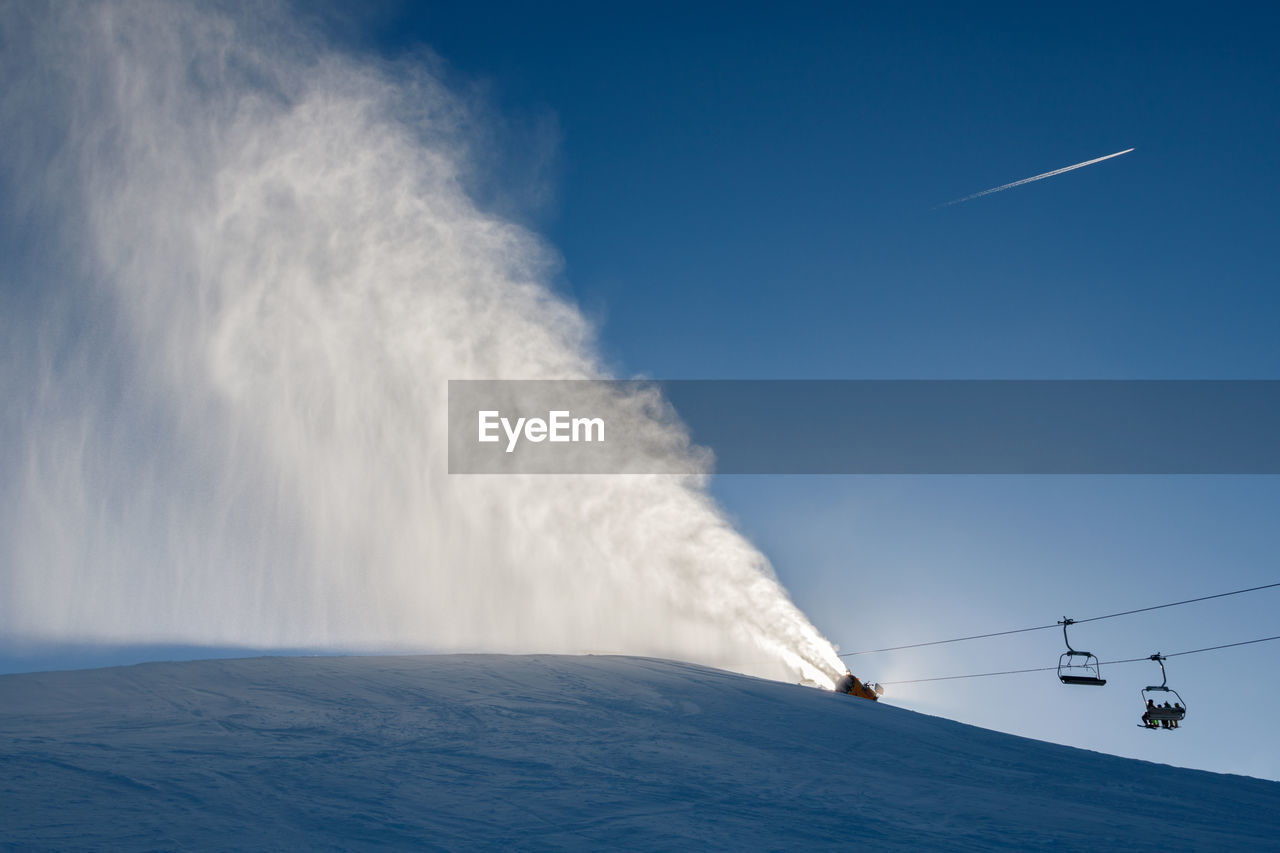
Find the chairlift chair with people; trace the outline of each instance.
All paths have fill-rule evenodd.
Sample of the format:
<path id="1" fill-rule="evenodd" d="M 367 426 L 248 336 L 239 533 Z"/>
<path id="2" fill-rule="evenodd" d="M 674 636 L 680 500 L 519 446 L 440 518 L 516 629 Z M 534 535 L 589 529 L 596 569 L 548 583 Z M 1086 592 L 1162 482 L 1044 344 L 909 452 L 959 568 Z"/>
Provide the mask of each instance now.
<path id="1" fill-rule="evenodd" d="M 1177 728 L 1179 723 L 1185 718 L 1186 705 L 1179 693 L 1167 685 L 1167 675 L 1164 664 L 1166 658 L 1157 652 L 1148 658 L 1160 665 L 1162 676 L 1162 684 L 1157 686 L 1147 686 L 1141 692 L 1144 703 L 1143 728 Z M 1164 706 L 1154 700 L 1159 697 L 1164 698 Z M 1171 707 L 1163 707 L 1170 704 L 1170 697 L 1173 701 Z"/>

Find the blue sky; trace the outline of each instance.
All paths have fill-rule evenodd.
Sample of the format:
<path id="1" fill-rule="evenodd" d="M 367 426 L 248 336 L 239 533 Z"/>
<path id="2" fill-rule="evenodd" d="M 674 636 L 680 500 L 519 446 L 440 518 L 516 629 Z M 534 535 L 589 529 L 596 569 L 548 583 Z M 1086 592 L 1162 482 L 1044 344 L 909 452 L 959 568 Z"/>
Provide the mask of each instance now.
<path id="1" fill-rule="evenodd" d="M 549 120 L 560 134 L 551 181 L 556 203 L 530 213 L 533 221 L 565 255 L 565 286 L 604 321 L 604 346 L 623 370 L 668 377 L 1272 377 L 1279 367 L 1270 332 L 1276 305 L 1268 212 L 1278 179 L 1271 161 L 1277 130 L 1272 22 L 1245 11 L 1213 15 L 1075 8 L 1066 17 L 1013 7 L 976 16 L 939 6 L 897 16 L 887 9 L 800 13 L 640 10 L 609 15 L 505 13 L 413 8 L 385 18 L 371 38 L 388 51 L 428 43 L 469 80 L 484 80 L 496 109 L 510 124 L 508 166 L 540 150 Z M 1135 153 L 1045 182 L 944 210 L 930 209 L 941 201 L 1133 146 Z"/>
<path id="2" fill-rule="evenodd" d="M 685 378 L 1280 378 L 1274 201 L 1280 188 L 1280 124 L 1276 13 L 1264 8 L 990 5 L 979 11 L 943 4 L 849 7 L 635 6 L 534 8 L 432 4 L 385 6 L 346 31 L 357 48 L 397 57 L 427 45 L 488 105 L 496 130 L 476 190 L 490 205 L 527 222 L 563 253 L 562 287 L 599 322 L 602 349 L 621 375 Z M 1090 616 L 1276 581 L 1278 483 L 1269 477 L 720 477 L 713 488 L 740 525 L 768 553 L 796 599 L 825 633 L 851 650 Z M 1050 740 L 1178 764 L 1280 777 L 1274 733 L 1252 709 L 1280 698 L 1268 675 L 1280 648 L 1264 645 L 1171 660 L 1170 677 L 1194 710 L 1176 737 L 1136 730 L 1139 688 L 1159 676 L 1154 664 L 1113 667 L 1102 692 L 1060 687 L 1050 673 L 898 689 L 888 699 L 920 710 Z M 1072 641 L 1111 660 L 1277 634 L 1277 590 L 1083 626 Z M 1062 637 L 1050 632 L 853 660 L 855 673 L 884 680 L 1055 664 Z M 938 203 L 1132 146 L 1134 153 L 1031 185 L 940 210 Z"/>

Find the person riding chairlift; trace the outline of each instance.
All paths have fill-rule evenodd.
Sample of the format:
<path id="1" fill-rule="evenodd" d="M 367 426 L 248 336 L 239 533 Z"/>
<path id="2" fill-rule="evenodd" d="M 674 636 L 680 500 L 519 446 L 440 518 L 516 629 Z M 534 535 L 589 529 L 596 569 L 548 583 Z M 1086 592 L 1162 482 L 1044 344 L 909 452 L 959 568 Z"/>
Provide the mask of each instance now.
<path id="1" fill-rule="evenodd" d="M 1141 718 L 1144 725 L 1149 728 L 1157 728 L 1157 723 L 1151 719 L 1151 712 L 1155 709 L 1154 700 L 1148 699 L 1146 704 L 1146 708 Z"/>

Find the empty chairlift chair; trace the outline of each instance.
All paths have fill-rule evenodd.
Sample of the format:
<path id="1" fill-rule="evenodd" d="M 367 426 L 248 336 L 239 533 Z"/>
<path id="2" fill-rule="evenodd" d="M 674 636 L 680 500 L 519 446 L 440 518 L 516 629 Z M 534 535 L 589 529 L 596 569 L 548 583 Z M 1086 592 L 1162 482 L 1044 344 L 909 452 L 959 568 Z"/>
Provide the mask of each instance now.
<path id="1" fill-rule="evenodd" d="M 1075 650 L 1071 647 L 1067 633 L 1067 627 L 1075 621 L 1065 617 L 1058 624 L 1063 625 L 1064 639 L 1067 649 L 1060 657 L 1057 670 L 1060 681 L 1064 684 L 1071 685 L 1102 686 L 1106 684 L 1100 673 L 1100 662 L 1096 656 L 1088 652 Z"/>

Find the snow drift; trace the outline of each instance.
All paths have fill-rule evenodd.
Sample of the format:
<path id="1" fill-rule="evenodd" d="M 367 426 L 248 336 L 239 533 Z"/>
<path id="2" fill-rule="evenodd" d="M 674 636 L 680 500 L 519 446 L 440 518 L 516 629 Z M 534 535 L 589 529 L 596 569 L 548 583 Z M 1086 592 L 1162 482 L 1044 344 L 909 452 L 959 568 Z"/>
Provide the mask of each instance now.
<path id="1" fill-rule="evenodd" d="M 0 320 L 0 389 L 6 401 L 0 436 L 0 632 L 28 639 L 389 650 L 608 651 L 669 656 L 828 686 L 843 669 L 831 646 L 792 603 L 763 556 L 734 530 L 708 496 L 694 454 L 686 477 L 450 477 L 445 473 L 447 379 L 607 377 L 580 311 L 550 289 L 557 259 L 532 233 L 477 208 L 467 193 L 475 117 L 423 62 L 388 65 L 337 54 L 280 12 L 245 3 L 234 17 L 203 4 L 11 5 L 0 5 L 1 180 L 9 198 L 0 239 L 12 251 Z M 676 452 L 689 452 L 679 424 L 661 424 Z"/>
<path id="2" fill-rule="evenodd" d="M 271 658 L 194 662 L 0 677 L 0 802 L 0 838 L 17 848 L 198 849 L 358 849 L 377 846 L 438 849 L 804 849 L 866 845 L 872 849 L 1226 850 L 1271 848 L 1280 834 L 1280 783 L 1144 763 L 1000 734 L 863 700 L 681 664 L 633 657 L 447 657 Z"/>

